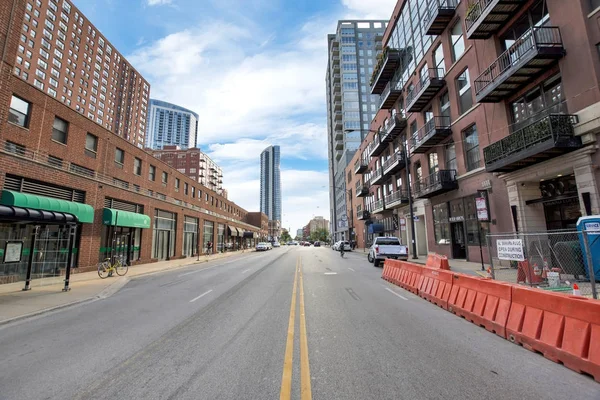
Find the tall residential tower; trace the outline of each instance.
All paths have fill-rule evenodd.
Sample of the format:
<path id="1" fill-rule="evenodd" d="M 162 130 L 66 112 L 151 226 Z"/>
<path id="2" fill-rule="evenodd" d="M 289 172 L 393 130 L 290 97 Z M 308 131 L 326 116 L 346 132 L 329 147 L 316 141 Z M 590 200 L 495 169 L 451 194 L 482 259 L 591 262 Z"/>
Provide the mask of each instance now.
<path id="1" fill-rule="evenodd" d="M 194 112 L 177 105 L 154 99 L 150 99 L 150 105 L 148 113 L 148 117 L 146 141 L 146 146 L 158 151 L 165 146 L 174 145 L 184 149 L 197 147 L 198 121 L 199 116 Z"/>
<path id="2" fill-rule="evenodd" d="M 264 213 L 269 217 L 269 221 L 277 221 L 281 222 L 281 192 L 280 169 L 280 146 L 270 146 L 261 153 L 260 159 L 261 163 L 260 188 L 260 211 Z"/>
<path id="3" fill-rule="evenodd" d="M 330 183 L 331 232 L 336 239 L 349 238 L 345 233 L 348 229 L 346 202 L 346 181 L 344 177 L 344 170 L 367 134 L 372 120 L 377 112 L 379 96 L 371 94 L 369 81 L 376 63 L 377 52 L 381 47 L 384 32 L 388 21 L 367 21 L 345 20 L 338 22 L 336 33 L 328 35 L 329 56 L 326 77 L 328 128 L 328 147 Z"/>

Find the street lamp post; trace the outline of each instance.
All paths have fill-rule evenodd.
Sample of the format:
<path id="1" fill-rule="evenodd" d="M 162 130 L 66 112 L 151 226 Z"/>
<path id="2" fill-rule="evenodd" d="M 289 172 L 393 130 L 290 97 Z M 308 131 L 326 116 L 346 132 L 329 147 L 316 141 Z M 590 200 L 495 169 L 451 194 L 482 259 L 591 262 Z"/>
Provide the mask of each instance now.
<path id="1" fill-rule="evenodd" d="M 405 153 L 406 164 L 407 174 L 407 193 L 409 201 L 409 210 L 411 230 L 412 258 L 414 259 L 418 259 L 415 236 L 415 226 L 413 204 L 413 200 L 411 191 L 410 176 L 410 156 L 408 150 L 408 140 L 403 140 L 403 149 Z M 355 129 L 348 129 L 343 132 L 349 133 L 354 132 L 371 132 L 376 133 L 379 131 L 368 129 L 357 130 Z"/>
<path id="2" fill-rule="evenodd" d="M 349 224 L 348 229 L 348 235 L 350 240 L 352 239 L 353 219 L 353 215 L 352 194 L 352 189 L 345 189 L 332 185 L 334 186 L 330 186 L 334 189 L 334 210 L 335 208 L 335 189 L 344 191 L 349 198 L 350 200 L 350 220 L 348 217 L 348 210 L 346 213 L 346 220 Z M 350 223 L 352 224 L 352 228 L 350 227 Z M 337 220 L 336 219 L 335 224 L 337 224 Z"/>

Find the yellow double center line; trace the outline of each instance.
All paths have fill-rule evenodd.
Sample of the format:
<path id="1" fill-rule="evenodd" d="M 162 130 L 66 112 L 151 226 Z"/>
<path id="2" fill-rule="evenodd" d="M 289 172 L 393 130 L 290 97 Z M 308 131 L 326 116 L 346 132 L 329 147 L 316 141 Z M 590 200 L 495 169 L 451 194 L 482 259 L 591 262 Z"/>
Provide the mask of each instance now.
<path id="1" fill-rule="evenodd" d="M 301 257 L 298 257 L 296 264 L 293 287 L 287 338 L 281 386 L 280 395 L 280 400 L 291 400 L 293 359 L 296 301 L 297 293 L 299 290 L 300 304 L 300 383 L 301 400 L 312 400 L 308 351 L 305 313 L 303 281 Z"/>

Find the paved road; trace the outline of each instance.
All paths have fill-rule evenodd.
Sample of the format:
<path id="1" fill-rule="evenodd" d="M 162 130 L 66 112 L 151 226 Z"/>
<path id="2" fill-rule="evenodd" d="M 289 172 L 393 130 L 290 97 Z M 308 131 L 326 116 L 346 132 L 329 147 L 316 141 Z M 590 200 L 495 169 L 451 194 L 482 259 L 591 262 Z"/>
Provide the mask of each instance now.
<path id="1" fill-rule="evenodd" d="M 600 399 L 600 384 L 512 344 L 380 279 L 381 270 L 367 263 L 363 255 L 349 253 L 344 260 L 328 248 L 291 247 L 247 255 L 135 279 L 113 297 L 0 327 L 0 399 L 287 399 L 530 399 Z"/>

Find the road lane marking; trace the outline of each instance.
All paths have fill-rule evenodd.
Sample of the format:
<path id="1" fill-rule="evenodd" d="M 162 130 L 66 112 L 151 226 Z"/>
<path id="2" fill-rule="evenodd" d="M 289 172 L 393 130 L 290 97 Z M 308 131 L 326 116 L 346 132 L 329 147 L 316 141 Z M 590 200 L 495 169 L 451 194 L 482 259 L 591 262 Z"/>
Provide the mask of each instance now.
<path id="1" fill-rule="evenodd" d="M 252 269 L 247 269 L 243 271 L 242 270 L 242 274 L 243 274 L 251 270 Z"/>
<path id="2" fill-rule="evenodd" d="M 391 289 L 386 287 L 385 289 L 391 293 L 404 300 L 408 300 L 409 299 L 397 293 Z"/>
<path id="3" fill-rule="evenodd" d="M 325 272 L 324 275 L 337 275 L 337 272 Z"/>
<path id="4" fill-rule="evenodd" d="M 297 291 L 296 286 L 297 288 L 299 258 L 297 260 L 295 271 L 290 311 L 290 316 L 288 325 L 288 329 L 284 361 L 280 394 L 280 400 L 291 400 L 293 358 L 294 332 L 295 324 L 296 295 Z"/>
<path id="5" fill-rule="evenodd" d="M 356 271 L 352 268 L 348 267 L 348 270 L 350 270 L 354 272 Z"/>
<path id="6" fill-rule="evenodd" d="M 201 272 L 215 268 L 230 263 L 230 262 L 222 264 L 212 266 L 210 267 L 197 270 L 178 275 L 178 277 L 181 277 Z"/>
<path id="7" fill-rule="evenodd" d="M 300 348 L 301 394 L 301 400 L 312 400 L 309 359 L 307 337 L 306 320 L 304 298 L 303 276 L 302 269 L 302 262 L 301 258 L 299 262 L 300 276 Z"/>
<path id="8" fill-rule="evenodd" d="M 211 289 L 204 293 L 191 300 L 190 299 L 190 303 L 194 302 L 199 299 L 212 292 L 213 290 Z"/>

